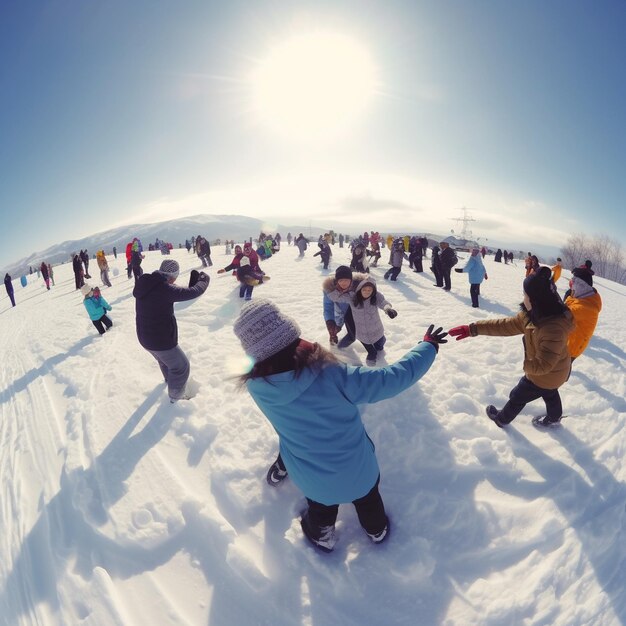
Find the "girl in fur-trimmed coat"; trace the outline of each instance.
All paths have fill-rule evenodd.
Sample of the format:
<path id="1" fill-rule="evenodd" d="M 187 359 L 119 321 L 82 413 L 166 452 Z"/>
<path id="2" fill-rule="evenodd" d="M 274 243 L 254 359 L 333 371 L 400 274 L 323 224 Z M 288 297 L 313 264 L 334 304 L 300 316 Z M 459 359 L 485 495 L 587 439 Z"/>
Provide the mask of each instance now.
<path id="1" fill-rule="evenodd" d="M 355 326 L 356 338 L 360 341 L 367 351 L 366 365 L 372 366 L 376 364 L 377 353 L 383 350 L 386 340 L 384 333 L 384 327 L 380 318 L 379 309 L 383 310 L 391 319 L 396 317 L 397 313 L 392 306 L 377 289 L 375 281 L 368 277 L 360 282 L 353 293 L 342 294 L 337 297 L 338 301 L 349 302 Z"/>

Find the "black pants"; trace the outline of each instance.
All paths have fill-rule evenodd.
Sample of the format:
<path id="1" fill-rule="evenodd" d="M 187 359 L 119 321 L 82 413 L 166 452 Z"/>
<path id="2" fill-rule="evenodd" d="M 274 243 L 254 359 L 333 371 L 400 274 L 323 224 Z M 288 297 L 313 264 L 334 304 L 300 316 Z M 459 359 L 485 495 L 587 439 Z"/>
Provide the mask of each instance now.
<path id="1" fill-rule="evenodd" d="M 16 305 L 13 291 L 9 291 L 8 294 L 8 295 L 13 307 L 17 306 Z"/>
<path id="2" fill-rule="evenodd" d="M 132 270 L 135 280 L 135 281 L 143 274 L 143 270 L 139 264 L 132 264 Z"/>
<path id="3" fill-rule="evenodd" d="M 498 414 L 498 419 L 503 423 L 511 423 L 515 418 L 524 408 L 526 404 L 540 398 L 544 400 L 546 407 L 546 414 L 549 420 L 556 420 L 562 417 L 562 405 L 558 389 L 544 389 L 537 386 L 524 375 L 515 387 L 510 391 L 509 400 L 504 407 Z"/>
<path id="4" fill-rule="evenodd" d="M 390 280 L 395 281 L 397 280 L 397 276 L 399 275 L 401 271 L 401 267 L 393 267 L 390 269 L 386 271 L 388 272 L 385 272 L 384 277 L 386 279 L 390 278 Z"/>
<path id="5" fill-rule="evenodd" d="M 443 286 L 443 280 L 441 270 L 438 268 L 433 266 L 431 269 L 433 272 L 435 278 L 436 284 L 436 286 L 441 287 Z"/>
<path id="6" fill-rule="evenodd" d="M 383 350 L 387 338 L 383 335 L 379 340 L 372 344 L 361 342 L 367 352 L 367 359 L 375 361 L 377 357 L 377 352 Z"/>
<path id="7" fill-rule="evenodd" d="M 356 337 L 356 333 L 354 320 L 352 314 L 351 308 L 348 308 L 345 314 L 344 318 L 344 322 L 346 329 L 346 333 L 339 342 L 338 345 L 339 348 L 344 348 L 350 345 L 355 341 Z"/>
<path id="8" fill-rule="evenodd" d="M 423 272 L 422 255 L 417 253 L 412 253 L 409 257 L 409 261 L 410 265 L 415 271 L 419 273 Z"/>
<path id="9" fill-rule="evenodd" d="M 104 334 L 114 323 L 109 319 L 105 313 L 100 319 L 96 320 L 92 320 L 93 325 L 95 326 L 98 331 L 100 335 Z"/>
<path id="10" fill-rule="evenodd" d="M 243 282 L 240 286 L 239 293 L 239 297 L 242 298 L 251 299 L 253 289 L 253 285 L 249 285 Z"/>
<path id="11" fill-rule="evenodd" d="M 445 290 L 450 290 L 451 288 L 451 268 L 442 268 L 441 272 Z"/>
<path id="12" fill-rule="evenodd" d="M 383 502 L 378 489 L 380 477 L 378 477 L 376 483 L 366 495 L 353 501 L 360 524 L 368 534 L 376 534 L 382 531 L 387 525 L 387 518 Z M 322 533 L 321 529 L 335 524 L 338 513 L 339 504 L 325 505 L 307 498 L 309 524 L 314 538 L 319 538 Z"/>
<path id="13" fill-rule="evenodd" d="M 470 292 L 472 303 L 472 307 L 476 308 L 480 307 L 479 306 L 480 284 L 470 284 Z"/>

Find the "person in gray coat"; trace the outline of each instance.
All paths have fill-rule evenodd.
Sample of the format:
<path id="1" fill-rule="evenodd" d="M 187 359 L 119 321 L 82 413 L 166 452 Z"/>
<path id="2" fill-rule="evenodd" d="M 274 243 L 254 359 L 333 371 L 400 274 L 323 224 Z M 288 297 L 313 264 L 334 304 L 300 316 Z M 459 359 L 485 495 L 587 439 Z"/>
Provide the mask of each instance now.
<path id="1" fill-rule="evenodd" d="M 405 252 L 403 239 L 399 238 L 393 242 L 390 254 L 389 264 L 392 266 L 384 275 L 384 279 L 389 279 L 392 281 L 396 281 L 399 274 L 400 274 L 402 265 L 404 259 L 409 260 L 409 258 Z"/>

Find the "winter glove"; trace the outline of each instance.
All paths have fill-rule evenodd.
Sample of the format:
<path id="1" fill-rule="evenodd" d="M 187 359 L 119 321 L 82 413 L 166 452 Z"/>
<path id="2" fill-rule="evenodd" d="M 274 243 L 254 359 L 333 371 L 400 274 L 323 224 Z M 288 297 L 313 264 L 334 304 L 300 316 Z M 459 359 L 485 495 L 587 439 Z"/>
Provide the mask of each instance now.
<path id="1" fill-rule="evenodd" d="M 385 310 L 385 311 L 389 318 L 394 319 L 398 314 L 396 310 L 392 308 L 389 308 Z"/>
<path id="2" fill-rule="evenodd" d="M 208 284 L 210 281 L 210 277 L 204 272 L 200 272 L 198 276 L 198 281 L 206 281 Z"/>
<path id="3" fill-rule="evenodd" d="M 225 273 L 225 269 L 221 268 L 223 269 L 220 269 L 216 272 L 219 274 Z"/>
<path id="4" fill-rule="evenodd" d="M 463 325 L 452 328 L 448 331 L 450 336 L 455 336 L 457 341 L 467 338 L 471 336 L 470 327 L 467 325 Z"/>
<path id="5" fill-rule="evenodd" d="M 434 346 L 437 352 L 440 344 L 447 343 L 447 339 L 444 338 L 449 334 L 447 332 L 443 332 L 442 326 L 434 330 L 434 324 L 431 324 L 427 330 L 422 341 L 430 343 Z"/>
<path id="6" fill-rule="evenodd" d="M 489 279 L 488 278 L 488 276 L 486 272 L 484 276 L 485 280 Z"/>
<path id="7" fill-rule="evenodd" d="M 189 288 L 193 287 L 198 281 L 199 277 L 199 272 L 196 270 L 192 270 L 190 274 L 189 283 Z"/>
<path id="8" fill-rule="evenodd" d="M 329 340 L 331 344 L 338 344 L 338 336 L 339 328 L 334 320 L 327 320 L 326 323 L 327 329 L 329 333 Z"/>
<path id="9" fill-rule="evenodd" d="M 455 268 L 455 270 L 454 271 L 458 273 L 463 273 L 463 269 L 459 268 Z"/>

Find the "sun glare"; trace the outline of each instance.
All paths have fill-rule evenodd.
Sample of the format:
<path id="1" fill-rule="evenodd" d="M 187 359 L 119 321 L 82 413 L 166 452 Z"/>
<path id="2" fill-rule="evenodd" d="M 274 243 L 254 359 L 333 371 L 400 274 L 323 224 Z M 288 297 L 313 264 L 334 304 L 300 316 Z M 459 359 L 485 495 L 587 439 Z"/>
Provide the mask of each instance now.
<path id="1" fill-rule="evenodd" d="M 337 137 L 354 124 L 365 109 L 374 94 L 376 83 L 374 66 L 367 51 L 351 39 L 337 34 L 316 33 L 291 38 L 273 48 L 265 59 L 260 62 L 253 77 L 254 106 L 261 120 L 282 133 L 294 139 L 316 141 Z"/>

